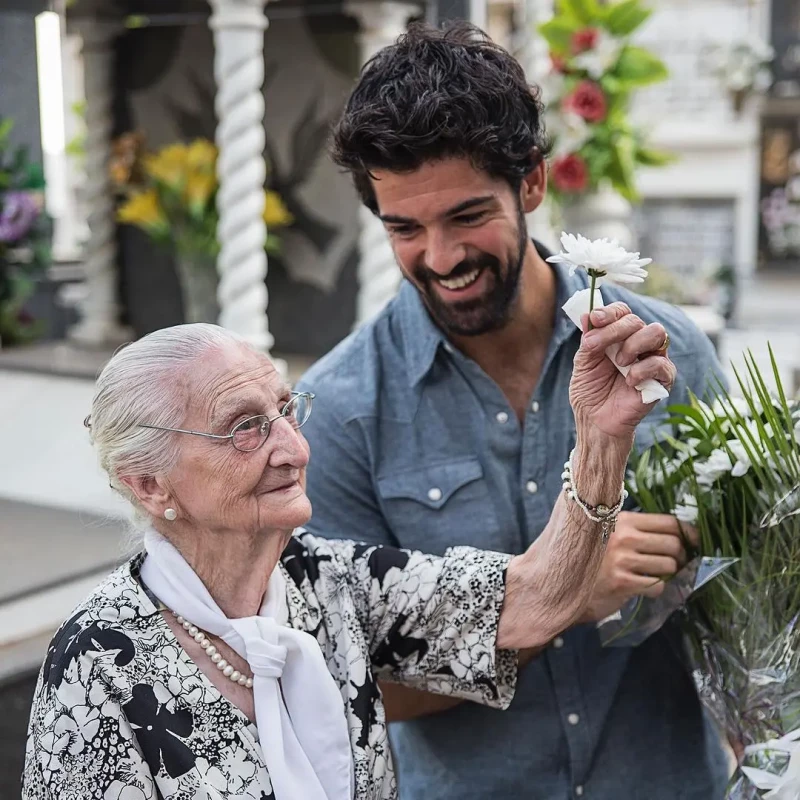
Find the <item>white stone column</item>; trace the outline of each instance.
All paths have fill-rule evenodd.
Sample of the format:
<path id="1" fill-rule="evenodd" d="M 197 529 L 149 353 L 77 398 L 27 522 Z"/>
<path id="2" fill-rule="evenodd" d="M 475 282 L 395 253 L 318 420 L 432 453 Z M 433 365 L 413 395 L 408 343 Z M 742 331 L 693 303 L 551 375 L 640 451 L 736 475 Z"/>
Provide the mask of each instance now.
<path id="1" fill-rule="evenodd" d="M 546 103 L 549 99 L 546 91 L 547 85 L 546 78 L 551 68 L 548 43 L 538 32 L 538 26 L 553 17 L 554 7 L 554 0 L 523 0 L 523 34 L 517 56 L 525 70 L 529 83 L 542 87 L 544 91 L 542 99 Z M 551 202 L 547 199 L 540 207 L 526 218 L 529 235 L 552 250 L 560 249 L 558 232 L 553 227 Z"/>
<path id="2" fill-rule="evenodd" d="M 252 344 L 268 354 L 274 341 L 269 331 L 267 314 L 268 296 L 266 287 L 267 261 L 265 246 L 267 231 L 263 218 L 266 169 L 264 154 L 265 143 L 263 82 L 264 78 L 264 32 L 268 23 L 264 12 L 265 0 L 209 0 L 213 12 L 210 21 L 215 46 L 216 110 L 218 121 L 216 137 L 219 154 L 217 170 L 220 184 L 217 200 L 219 214 L 218 237 L 221 248 L 218 259 L 220 324 L 245 337 Z"/>
<path id="3" fill-rule="evenodd" d="M 359 242 L 360 258 L 358 270 L 359 290 L 357 300 L 356 327 L 377 314 L 397 291 L 402 278 L 383 225 L 367 208 L 362 206 L 360 210 L 360 223 L 361 229 Z M 344 5 L 346 13 L 356 18 L 360 25 L 358 40 L 362 65 L 383 48 L 392 44 L 406 29 L 409 18 L 419 13 L 422 8 L 416 4 L 389 0 L 351 0 Z"/>
<path id="4" fill-rule="evenodd" d="M 115 38 L 123 30 L 120 22 L 93 18 L 81 18 L 75 23 L 82 40 L 82 53 L 86 110 L 86 126 L 84 202 L 87 210 L 89 237 L 83 253 L 86 295 L 80 304 L 81 320 L 68 331 L 68 338 L 77 344 L 93 347 L 118 344 L 130 338 L 130 333 L 119 324 L 115 203 L 108 167 L 111 154 L 113 49 Z"/>

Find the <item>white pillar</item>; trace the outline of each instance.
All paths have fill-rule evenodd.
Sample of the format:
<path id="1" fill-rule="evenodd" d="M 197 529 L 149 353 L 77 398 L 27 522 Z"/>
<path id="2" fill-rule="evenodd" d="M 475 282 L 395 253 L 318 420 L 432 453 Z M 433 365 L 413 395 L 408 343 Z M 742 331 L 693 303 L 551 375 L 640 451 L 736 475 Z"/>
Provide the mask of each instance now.
<path id="1" fill-rule="evenodd" d="M 360 223 L 361 229 L 359 243 L 360 257 L 358 270 L 359 288 L 357 300 L 356 325 L 361 324 L 378 313 L 397 291 L 402 278 L 383 225 L 367 208 L 362 206 L 360 210 Z M 409 18 L 419 13 L 422 8 L 416 4 L 389 0 L 352 0 L 345 5 L 346 13 L 356 18 L 360 25 L 358 40 L 362 65 L 384 47 L 392 44 L 406 29 Z"/>
<path id="2" fill-rule="evenodd" d="M 81 17 L 76 24 L 83 43 L 82 52 L 86 108 L 86 133 L 84 201 L 87 209 L 89 237 L 83 253 L 86 295 L 80 304 L 81 320 L 68 331 L 68 337 L 78 345 L 99 346 L 123 342 L 131 336 L 119 323 L 115 205 L 108 166 L 111 152 L 112 117 L 111 113 L 114 40 L 122 28 L 119 22 Z"/>
<path id="3" fill-rule="evenodd" d="M 518 57 L 526 73 L 529 83 L 546 88 L 546 78 L 551 68 L 548 43 L 538 32 L 538 26 L 552 18 L 554 9 L 553 0 L 525 0 L 523 4 L 524 32 Z M 559 250 L 558 232 L 553 229 L 550 201 L 546 199 L 540 207 L 526 218 L 529 235 L 552 250 Z M 549 99 L 545 93 L 542 99 L 546 103 Z"/>
<path id="4" fill-rule="evenodd" d="M 268 23 L 264 12 L 265 0 L 209 0 L 213 12 L 209 23 L 214 35 L 215 53 L 214 71 L 217 85 L 216 108 L 218 123 L 216 137 L 219 154 L 217 170 L 220 185 L 217 200 L 219 214 L 218 237 L 221 248 L 218 259 L 220 324 L 245 337 L 252 344 L 268 354 L 273 344 L 266 313 L 268 298 L 266 286 L 267 262 L 265 247 L 267 232 L 263 218 L 266 171 L 264 152 L 265 143 L 263 82 L 264 78 L 264 32 Z"/>

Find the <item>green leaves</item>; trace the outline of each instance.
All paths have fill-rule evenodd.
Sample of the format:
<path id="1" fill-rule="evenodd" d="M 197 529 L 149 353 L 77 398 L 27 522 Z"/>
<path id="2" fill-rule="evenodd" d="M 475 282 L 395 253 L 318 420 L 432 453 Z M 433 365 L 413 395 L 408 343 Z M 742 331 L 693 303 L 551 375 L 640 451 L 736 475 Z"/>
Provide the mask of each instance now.
<path id="1" fill-rule="evenodd" d="M 557 0 L 557 9 L 559 13 L 577 23 L 578 27 L 585 27 L 599 22 L 602 16 L 601 8 L 596 0 Z"/>
<path id="2" fill-rule="evenodd" d="M 558 55 L 566 55 L 570 53 L 572 36 L 580 27 L 573 22 L 563 18 L 556 17 L 539 26 L 538 30 L 543 37 L 547 42 L 552 52 Z"/>
<path id="3" fill-rule="evenodd" d="M 604 15 L 603 22 L 604 26 L 613 36 L 626 36 L 631 34 L 649 18 L 652 12 L 651 10 L 642 6 L 639 0 L 624 0 L 622 2 L 609 6 Z"/>
<path id="4" fill-rule="evenodd" d="M 638 200 L 638 194 L 635 187 L 635 171 L 634 142 L 631 136 L 617 136 L 610 146 L 610 161 L 608 171 L 608 175 L 614 189 L 620 193 L 623 197 L 631 202 Z"/>
<path id="5" fill-rule="evenodd" d="M 654 149 L 642 147 L 637 147 L 635 155 L 636 162 L 644 166 L 659 167 L 663 166 L 676 162 L 676 156 L 671 153 Z"/>
<path id="6" fill-rule="evenodd" d="M 622 89 L 630 89 L 645 86 L 665 80 L 669 74 L 668 69 L 661 59 L 643 48 L 632 45 L 626 45 L 620 54 L 614 73 Z"/>

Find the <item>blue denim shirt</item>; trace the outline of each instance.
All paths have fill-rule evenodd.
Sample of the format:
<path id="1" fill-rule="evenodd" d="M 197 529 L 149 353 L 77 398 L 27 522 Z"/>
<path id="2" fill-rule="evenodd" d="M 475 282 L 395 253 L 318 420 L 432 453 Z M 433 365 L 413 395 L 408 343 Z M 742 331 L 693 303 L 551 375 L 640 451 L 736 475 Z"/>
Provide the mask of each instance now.
<path id="1" fill-rule="evenodd" d="M 460 543 L 514 554 L 525 550 L 544 528 L 561 487 L 561 468 L 575 442 L 575 430 L 568 395 L 573 359 L 579 344 L 579 332 L 560 309 L 571 293 L 586 286 L 587 276 L 555 266 L 559 286 L 555 326 L 542 373 L 522 425 L 498 386 L 477 364 L 454 348 L 430 319 L 416 290 L 407 282 L 385 310 L 310 368 L 298 388 L 316 392 L 315 411 L 304 430 L 312 448 L 307 489 L 314 508 L 309 529 L 322 536 L 350 538 L 438 553 Z M 602 648 L 592 625 L 569 630 L 522 670 L 511 709 L 501 712 L 466 703 L 446 712 L 390 726 L 401 797 L 405 800 L 523 800 L 564 800 L 583 796 L 595 800 L 712 800 L 723 797 L 727 774 L 722 750 L 705 720 L 676 633 L 667 628 L 636 649 Z M 720 368 L 710 341 L 677 308 L 612 286 L 602 287 L 606 303 L 623 299 L 644 321 L 660 321 L 671 334 L 671 353 L 679 374 L 670 402 L 686 402 L 689 390 L 702 395 L 712 371 Z M 637 447 L 649 445 L 665 418 L 664 401 L 637 431 Z"/>

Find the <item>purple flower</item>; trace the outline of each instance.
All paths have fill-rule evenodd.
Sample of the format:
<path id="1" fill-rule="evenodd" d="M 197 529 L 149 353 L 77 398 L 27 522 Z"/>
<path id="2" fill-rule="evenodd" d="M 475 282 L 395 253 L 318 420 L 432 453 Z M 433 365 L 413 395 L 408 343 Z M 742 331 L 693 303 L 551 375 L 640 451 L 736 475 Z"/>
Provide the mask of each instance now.
<path id="1" fill-rule="evenodd" d="M 0 242 L 11 244 L 19 241 L 28 233 L 39 215 L 39 206 L 29 192 L 13 191 L 7 193 L 0 201 Z"/>

